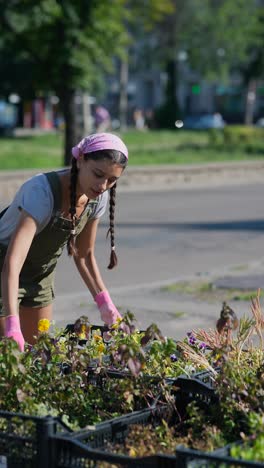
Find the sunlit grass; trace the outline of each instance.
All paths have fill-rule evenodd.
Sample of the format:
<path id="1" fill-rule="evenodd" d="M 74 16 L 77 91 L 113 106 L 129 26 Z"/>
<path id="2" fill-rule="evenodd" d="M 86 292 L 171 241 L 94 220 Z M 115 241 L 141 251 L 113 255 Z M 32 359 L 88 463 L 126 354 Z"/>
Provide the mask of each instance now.
<path id="1" fill-rule="evenodd" d="M 181 282 L 174 283 L 164 286 L 160 288 L 161 292 L 168 293 L 177 294 L 186 296 L 190 296 L 196 299 L 211 302 L 217 301 L 217 302 L 226 300 L 231 301 L 243 301 L 247 302 L 252 300 L 251 299 L 257 297 L 257 290 L 247 289 L 247 290 L 236 288 L 217 288 L 213 282 L 183 281 L 179 281 Z M 263 297 L 264 293 L 263 291 L 260 291 L 260 296 Z"/>
<path id="2" fill-rule="evenodd" d="M 173 312 L 169 312 L 168 314 L 171 318 L 176 319 L 182 318 L 186 316 L 187 314 L 186 312 L 182 311 L 177 311 Z"/>
<path id="3" fill-rule="evenodd" d="M 39 136 L 25 137 L 1 138 L 0 141 L 0 169 L 19 169 L 42 168 L 55 168 L 62 166 L 63 135 L 59 134 L 47 134 Z"/>
<path id="4" fill-rule="evenodd" d="M 206 131 L 194 131 L 178 130 L 170 130 L 141 131 L 131 130 L 120 134 L 129 148 L 129 165 L 150 165 L 173 164 L 185 165 L 227 161 L 238 161 L 264 158 L 264 145 L 251 148 L 245 145 L 239 147 L 228 148 L 223 145 L 215 145 L 210 142 L 210 134 Z M 41 169 L 58 168 L 63 166 L 63 158 L 64 136 L 62 132 L 57 133 L 32 136 L 5 138 L 0 138 L 0 169 L 3 170 L 40 168 Z"/>
<path id="5" fill-rule="evenodd" d="M 174 283 L 162 287 L 160 291 L 169 292 L 177 292 L 185 294 L 192 294 L 211 291 L 213 287 L 212 283 L 202 282 L 180 281 L 182 282 Z"/>

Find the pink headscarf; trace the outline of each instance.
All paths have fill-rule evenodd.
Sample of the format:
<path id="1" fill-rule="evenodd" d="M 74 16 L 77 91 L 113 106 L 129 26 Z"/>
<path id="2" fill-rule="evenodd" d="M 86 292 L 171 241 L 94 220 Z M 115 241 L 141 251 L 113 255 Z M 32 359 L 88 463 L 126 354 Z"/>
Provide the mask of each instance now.
<path id="1" fill-rule="evenodd" d="M 88 136 L 82 139 L 77 145 L 72 148 L 72 154 L 74 158 L 78 159 L 81 154 L 85 154 L 97 151 L 106 150 L 116 150 L 122 152 L 128 160 L 128 150 L 126 146 L 121 139 L 117 136 L 113 134 L 109 133 L 96 133 Z"/>

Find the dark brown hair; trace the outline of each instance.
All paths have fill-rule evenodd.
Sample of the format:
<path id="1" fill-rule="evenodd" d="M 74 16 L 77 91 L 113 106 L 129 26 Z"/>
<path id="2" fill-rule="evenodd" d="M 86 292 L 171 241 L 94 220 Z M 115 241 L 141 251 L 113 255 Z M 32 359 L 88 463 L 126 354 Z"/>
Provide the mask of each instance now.
<path id="1" fill-rule="evenodd" d="M 76 219 L 76 191 L 78 175 L 77 159 L 72 158 L 70 185 L 70 204 L 69 213 L 70 213 L 72 222 L 71 231 L 67 244 L 68 256 L 77 255 L 77 250 L 75 245 L 76 235 L 75 229 Z M 114 221 L 115 208 L 116 188 L 116 182 L 114 185 L 109 191 L 110 196 L 109 201 L 109 228 L 107 234 L 107 238 L 110 234 L 111 251 L 108 269 L 114 268 L 117 264 L 117 258 L 115 250 Z M 85 161 L 90 159 L 95 160 L 109 159 L 112 163 L 120 165 L 124 169 L 127 163 L 127 159 L 121 151 L 111 150 L 103 150 L 84 154 Z"/>

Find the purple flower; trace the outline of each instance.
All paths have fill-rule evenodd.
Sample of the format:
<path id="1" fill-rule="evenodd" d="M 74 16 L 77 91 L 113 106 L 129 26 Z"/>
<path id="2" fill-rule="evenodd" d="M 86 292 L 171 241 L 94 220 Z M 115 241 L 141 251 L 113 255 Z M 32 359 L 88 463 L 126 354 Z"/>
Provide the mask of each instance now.
<path id="1" fill-rule="evenodd" d="M 187 332 L 188 342 L 190 345 L 194 345 L 196 342 L 197 341 L 195 337 L 192 332 Z"/>
<path id="2" fill-rule="evenodd" d="M 175 354 L 171 354 L 170 357 L 170 358 L 172 362 L 176 362 L 178 359 L 176 355 Z"/>
<path id="3" fill-rule="evenodd" d="M 207 346 L 206 343 L 202 342 L 199 344 L 199 349 L 204 350 L 208 347 Z"/>
<path id="4" fill-rule="evenodd" d="M 196 338 L 194 336 L 190 336 L 188 340 L 190 345 L 194 345 L 196 342 Z"/>

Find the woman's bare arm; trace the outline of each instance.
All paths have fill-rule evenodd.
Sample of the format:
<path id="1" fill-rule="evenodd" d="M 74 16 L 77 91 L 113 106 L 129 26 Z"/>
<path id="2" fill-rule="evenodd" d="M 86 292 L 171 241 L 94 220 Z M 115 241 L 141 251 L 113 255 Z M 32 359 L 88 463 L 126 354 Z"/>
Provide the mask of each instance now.
<path id="1" fill-rule="evenodd" d="M 36 221 L 24 211 L 22 210 L 19 222 L 11 238 L 7 251 L 1 276 L 1 283 L 3 307 L 6 315 L 18 315 L 18 299 L 19 277 L 21 270 L 26 258 L 37 229 Z"/>
<path id="2" fill-rule="evenodd" d="M 78 255 L 74 256 L 75 263 L 81 276 L 91 293 L 94 298 L 99 292 L 107 289 L 101 276 L 96 260 L 95 255 L 94 255 L 97 230 L 99 219 L 93 219 L 87 223 L 81 234 L 77 237 L 76 244 Z"/>

